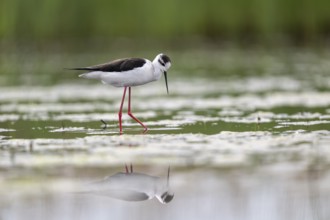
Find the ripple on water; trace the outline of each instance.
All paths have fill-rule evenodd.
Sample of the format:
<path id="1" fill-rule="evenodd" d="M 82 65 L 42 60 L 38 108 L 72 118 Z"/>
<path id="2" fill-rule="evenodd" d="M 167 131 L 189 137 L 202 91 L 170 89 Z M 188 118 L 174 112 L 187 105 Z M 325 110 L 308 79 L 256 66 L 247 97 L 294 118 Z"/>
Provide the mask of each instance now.
<path id="1" fill-rule="evenodd" d="M 37 156 L 33 154 L 27 156 L 18 152 L 30 149 L 31 145 L 35 153 L 41 151 L 49 158 L 55 158 L 51 163 L 56 163 L 61 161 L 55 151 L 78 150 L 74 155 L 68 154 L 66 163 L 75 165 L 84 163 L 92 165 L 96 161 L 101 164 L 120 163 L 126 156 L 142 164 L 150 159 L 162 161 L 166 158 L 179 165 L 190 164 L 202 164 L 218 166 L 234 161 L 236 165 L 252 163 L 254 153 L 265 152 L 270 155 L 286 148 L 303 158 L 311 149 L 311 145 L 319 142 L 321 148 L 328 142 L 323 133 L 316 133 L 329 125 L 330 92 L 326 91 L 320 92 L 309 87 L 303 90 L 304 82 L 293 78 L 280 76 L 268 77 L 264 76 L 238 79 L 214 80 L 206 79 L 178 80 L 172 83 L 171 95 L 167 96 L 157 83 L 133 90 L 133 113 L 150 127 L 148 135 L 140 135 L 141 127 L 126 114 L 126 106 L 124 107 L 123 124 L 126 135 L 118 136 L 118 108 L 123 90 L 101 85 L 58 85 L 50 87 L 16 88 L 0 88 L 0 114 L 1 132 L 3 136 L 0 146 L 17 150 L 15 163 L 21 163 L 28 166 L 34 166 L 33 158 Z M 115 159 L 103 160 L 102 157 L 110 157 L 106 151 L 116 155 Z M 132 149 L 123 156 L 120 152 L 126 147 Z M 38 155 L 38 164 L 49 163 Z M 107 129 L 103 130 L 101 119 L 108 123 Z M 38 139 L 47 133 L 45 140 Z M 7 161 L 2 164 L 10 164 L 10 157 Z M 277 83 L 283 80 L 287 83 Z M 302 130 L 306 132 L 293 132 Z M 150 156 L 144 158 L 143 154 Z M 287 112 L 290 107 L 294 108 Z"/>
<path id="2" fill-rule="evenodd" d="M 104 135 L 100 136 L 95 134 L 84 138 L 70 139 L 34 139 L 33 141 L 26 139 L 15 139 L 3 140 L 0 144 L 1 147 L 11 148 L 15 150 L 15 165 L 31 167 L 58 165 L 64 164 L 75 166 L 85 165 L 98 166 L 100 165 L 105 166 L 112 164 L 119 165 L 128 160 L 137 164 L 152 163 L 156 164 L 161 161 L 170 161 L 173 166 L 197 165 L 222 166 L 248 166 L 254 164 L 255 155 L 264 155 L 262 161 L 266 160 L 270 158 L 277 161 L 286 160 L 291 157 L 303 161 L 314 154 L 317 150 L 318 154 L 322 154 L 330 163 L 330 150 L 328 146 L 330 142 L 329 136 L 330 132 L 325 130 L 311 132 L 303 131 L 298 132 L 296 131 L 275 135 L 270 132 L 263 131 L 255 132 L 231 132 L 225 131 L 215 135 L 192 134 L 164 135 L 157 134 L 153 135 L 130 135 L 114 136 Z M 12 162 L 10 158 L 6 158 L 0 162 L 0 166 L 11 166 Z M 63 159 L 63 152 L 76 152 L 73 154 L 67 154 Z M 31 153 L 27 155 L 24 151 L 30 151 Z M 279 157 L 282 153 L 286 157 Z M 314 148 L 317 143 L 317 149 Z"/>

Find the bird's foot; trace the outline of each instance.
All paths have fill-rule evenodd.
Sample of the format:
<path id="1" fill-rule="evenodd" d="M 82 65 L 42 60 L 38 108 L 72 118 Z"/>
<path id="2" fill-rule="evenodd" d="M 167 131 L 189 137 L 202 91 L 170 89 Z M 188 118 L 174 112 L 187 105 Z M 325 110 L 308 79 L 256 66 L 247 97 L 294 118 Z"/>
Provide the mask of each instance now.
<path id="1" fill-rule="evenodd" d="M 144 129 L 142 133 L 145 134 L 148 132 L 148 128 L 146 127 L 144 127 Z"/>

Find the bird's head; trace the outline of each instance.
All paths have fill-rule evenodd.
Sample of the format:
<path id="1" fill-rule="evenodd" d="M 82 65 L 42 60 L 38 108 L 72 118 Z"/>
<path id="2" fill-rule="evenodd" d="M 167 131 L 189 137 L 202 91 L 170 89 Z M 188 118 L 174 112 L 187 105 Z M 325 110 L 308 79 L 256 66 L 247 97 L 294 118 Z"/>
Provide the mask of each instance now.
<path id="1" fill-rule="evenodd" d="M 164 75 L 165 79 L 165 80 L 167 91 L 168 94 L 168 89 L 167 76 L 167 72 L 168 70 L 171 66 L 171 62 L 170 58 L 166 55 L 161 53 L 157 55 L 153 62 L 159 69 Z"/>
<path id="2" fill-rule="evenodd" d="M 170 58 L 166 55 L 162 53 L 160 54 L 158 54 L 155 59 L 156 59 L 158 63 L 159 63 L 161 67 L 160 69 L 161 69 L 166 72 L 171 66 L 171 62 Z"/>

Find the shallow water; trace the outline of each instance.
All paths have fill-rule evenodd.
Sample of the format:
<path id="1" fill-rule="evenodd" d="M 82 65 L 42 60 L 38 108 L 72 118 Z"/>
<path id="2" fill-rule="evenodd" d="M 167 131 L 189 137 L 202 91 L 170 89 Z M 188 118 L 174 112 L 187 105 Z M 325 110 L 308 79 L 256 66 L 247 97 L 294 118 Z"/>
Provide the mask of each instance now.
<path id="1" fill-rule="evenodd" d="M 253 74 L 216 77 L 198 77 L 198 67 L 192 77 L 170 77 L 170 95 L 166 95 L 164 82 L 158 82 L 133 89 L 133 113 L 149 127 L 148 134 L 142 134 L 142 127 L 125 115 L 123 124 L 124 134 L 120 136 L 116 117 L 123 90 L 96 83 L 86 84 L 78 82 L 73 84 L 63 83 L 50 86 L 13 86 L 0 88 L 0 219 L 109 219 L 113 218 L 156 219 L 193 219 L 208 218 L 237 219 L 328 219 L 330 215 L 327 205 L 330 201 L 329 167 L 330 163 L 330 77 L 323 72 L 327 64 L 317 65 L 293 61 L 294 74 Z M 171 203 L 164 205 L 155 199 L 141 202 L 129 202 L 91 194 L 83 195 L 72 193 L 81 186 L 125 170 L 124 164 L 133 164 L 134 171 L 161 177 L 166 176 L 167 166 L 171 166 L 170 187 L 175 196 Z M 272 71 L 285 71 L 275 58 L 270 57 L 268 61 Z M 103 126 L 101 119 L 107 122 L 107 129 Z M 178 71 L 173 69 L 173 76 Z"/>

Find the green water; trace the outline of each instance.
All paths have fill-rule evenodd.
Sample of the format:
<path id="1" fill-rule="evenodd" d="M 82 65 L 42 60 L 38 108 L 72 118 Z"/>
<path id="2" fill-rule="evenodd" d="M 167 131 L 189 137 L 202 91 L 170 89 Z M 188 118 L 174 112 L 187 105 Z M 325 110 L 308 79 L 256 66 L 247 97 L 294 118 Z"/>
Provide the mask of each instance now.
<path id="1" fill-rule="evenodd" d="M 163 80 L 133 89 L 132 104 L 133 112 L 149 129 L 148 133 L 142 134 L 143 128 L 125 114 L 123 118 L 124 135 L 119 135 L 117 114 L 122 94 L 122 89 L 104 85 L 99 82 L 80 79 L 75 72 L 66 72 L 62 67 L 81 66 L 83 62 L 88 65 L 105 61 L 125 53 L 88 55 L 59 53 L 51 54 L 33 54 L 26 57 L 15 52 L 7 58 L 2 54 L 0 100 L 0 182 L 2 199 L 0 205 L 5 211 L 0 218 L 22 219 L 25 212 L 33 207 L 34 212 L 28 212 L 25 217 L 41 219 L 51 213 L 57 218 L 66 219 L 72 218 L 87 219 L 96 213 L 97 219 L 122 218 L 137 216 L 119 211 L 130 207 L 137 215 L 151 219 L 161 212 L 160 219 L 177 218 L 222 217 L 226 219 L 253 219 L 257 218 L 279 219 L 327 219 L 330 215 L 326 206 L 329 202 L 329 195 L 330 97 L 329 52 L 310 49 L 278 49 L 270 51 L 263 49 L 242 49 L 225 48 L 209 50 L 180 50 L 167 51 L 174 63 L 168 74 L 170 95 L 166 94 L 165 84 Z M 137 171 L 163 177 L 169 164 L 172 171 L 171 183 L 176 194 L 175 199 L 165 208 L 155 200 L 139 203 L 128 203 L 109 198 L 87 197 L 78 198 L 66 194 L 81 184 L 99 179 L 123 170 L 124 164 L 132 163 Z M 143 56 L 152 59 L 156 52 L 148 51 Z M 183 213 L 181 209 L 191 209 L 193 213 Z M 107 122 L 107 128 L 103 129 L 101 119 Z M 20 66 L 12 64 L 22 61 Z M 293 210 L 304 210 L 303 214 Z M 46 212 L 41 204 L 46 204 Z M 61 206 L 65 200 L 66 207 Z M 291 211 L 286 206 L 293 207 Z"/>

